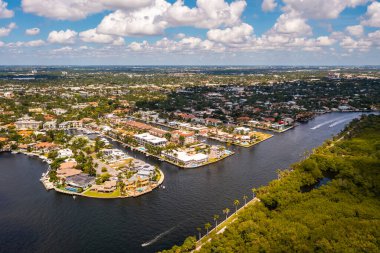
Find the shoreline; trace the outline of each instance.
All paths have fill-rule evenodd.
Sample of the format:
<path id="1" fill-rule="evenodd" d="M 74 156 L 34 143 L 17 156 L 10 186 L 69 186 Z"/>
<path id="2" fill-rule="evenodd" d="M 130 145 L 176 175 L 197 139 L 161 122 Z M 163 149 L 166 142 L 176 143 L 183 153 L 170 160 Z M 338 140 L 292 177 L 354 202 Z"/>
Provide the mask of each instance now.
<path id="1" fill-rule="evenodd" d="M 227 144 L 230 143 L 232 145 L 245 148 L 250 148 L 258 144 L 270 139 L 270 138 L 274 137 L 274 135 L 268 136 L 270 137 L 264 138 L 265 139 L 246 145 L 240 144 L 240 143 L 224 141 L 219 139 L 215 137 L 207 136 L 203 136 L 202 134 L 202 137 L 207 138 L 223 143 Z"/>
<path id="2" fill-rule="evenodd" d="M 152 154 L 147 152 L 148 151 L 139 150 L 138 147 L 134 147 L 130 145 L 125 143 L 122 141 L 108 135 L 104 135 L 103 133 L 102 137 L 103 136 L 121 144 L 128 148 L 132 151 L 137 151 L 144 154 L 148 157 L 151 156 L 159 160 L 159 161 L 163 161 L 178 167 L 182 169 L 189 169 L 198 168 L 211 164 L 218 162 L 235 154 L 235 152 L 231 151 L 230 152 L 230 153 L 214 161 L 210 161 L 206 163 L 195 166 L 189 167 L 178 164 L 164 157 L 157 155 Z"/>
<path id="3" fill-rule="evenodd" d="M 247 207 L 247 206 L 256 204 L 256 203 L 260 202 L 260 198 L 259 200 L 255 195 L 255 197 L 242 206 L 225 219 L 219 223 L 216 227 L 214 227 L 206 234 L 197 240 L 195 244 L 196 248 L 190 252 L 195 252 L 200 250 L 204 244 L 210 242 L 214 233 L 217 234 L 224 233 L 225 229 L 233 222 L 238 218 L 239 212 Z"/>
<path id="4" fill-rule="evenodd" d="M 15 151 L 8 151 L 0 150 L 0 153 L 7 153 L 16 154 L 14 155 L 20 154 L 25 155 L 29 157 L 34 157 L 38 158 L 43 162 L 47 163 L 49 166 L 47 171 L 43 173 L 43 175 L 40 179 L 40 181 L 44 186 L 47 191 L 52 190 L 56 191 L 58 193 L 67 194 L 65 195 L 80 196 L 89 198 L 104 199 L 113 199 L 124 198 L 137 197 L 145 194 L 151 192 L 157 188 L 164 182 L 165 176 L 162 170 L 158 168 L 158 170 L 160 174 L 160 180 L 151 188 L 143 192 L 132 195 L 122 196 L 124 195 L 114 196 L 108 196 L 110 197 L 104 196 L 105 197 L 99 196 L 95 196 L 85 195 L 84 193 L 88 191 L 89 189 L 80 193 L 76 192 L 68 191 L 61 189 L 55 186 L 50 182 L 46 176 L 47 176 L 50 169 L 50 166 L 47 158 L 43 159 L 40 155 L 28 152 L 24 152 L 19 150 Z"/>
<path id="5" fill-rule="evenodd" d="M 153 191 L 154 190 L 160 186 L 163 182 L 165 177 L 163 172 L 159 169 L 158 169 L 160 173 L 161 176 L 159 182 L 158 180 L 157 184 L 154 184 L 154 187 L 147 190 L 143 192 L 132 195 L 127 195 L 111 196 L 107 197 L 97 196 L 85 195 L 84 193 L 89 191 L 89 189 L 86 190 L 81 193 L 72 192 L 70 191 L 66 191 L 57 187 L 52 188 L 56 191 L 56 192 L 68 195 L 82 196 L 82 197 L 98 199 L 122 199 L 134 197 L 138 197 L 146 194 Z"/>

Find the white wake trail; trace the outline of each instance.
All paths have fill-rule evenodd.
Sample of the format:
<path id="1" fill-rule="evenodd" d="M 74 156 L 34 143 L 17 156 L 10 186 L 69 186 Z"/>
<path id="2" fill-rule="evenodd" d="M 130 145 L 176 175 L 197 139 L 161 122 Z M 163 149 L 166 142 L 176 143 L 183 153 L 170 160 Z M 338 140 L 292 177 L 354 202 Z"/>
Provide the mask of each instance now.
<path id="1" fill-rule="evenodd" d="M 330 120 L 319 124 L 309 129 L 314 130 L 315 130 L 325 125 L 332 123 L 338 119 L 332 119 L 334 120 Z"/>
<path id="2" fill-rule="evenodd" d="M 140 245 L 143 247 L 149 246 L 150 245 L 154 243 L 167 234 L 168 234 L 176 228 L 179 226 L 177 225 L 173 227 L 168 230 L 161 233 L 155 237 L 151 240 Z"/>
<path id="3" fill-rule="evenodd" d="M 342 123 L 343 123 L 351 119 L 352 118 L 348 118 L 344 119 L 337 121 L 330 125 L 329 126 L 330 128 Z"/>

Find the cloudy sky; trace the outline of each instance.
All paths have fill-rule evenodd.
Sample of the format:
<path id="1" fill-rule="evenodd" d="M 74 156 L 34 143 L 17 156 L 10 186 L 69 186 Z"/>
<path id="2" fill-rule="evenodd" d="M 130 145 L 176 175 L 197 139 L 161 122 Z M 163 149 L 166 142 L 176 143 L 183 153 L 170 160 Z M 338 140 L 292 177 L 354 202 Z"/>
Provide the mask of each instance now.
<path id="1" fill-rule="evenodd" d="M 225 65 L 356 65 L 380 65 L 380 2 L 372 0 L 0 0 L 0 64 L 112 64 L 153 65 L 160 64 L 179 65 L 204 65 L 208 64 Z"/>

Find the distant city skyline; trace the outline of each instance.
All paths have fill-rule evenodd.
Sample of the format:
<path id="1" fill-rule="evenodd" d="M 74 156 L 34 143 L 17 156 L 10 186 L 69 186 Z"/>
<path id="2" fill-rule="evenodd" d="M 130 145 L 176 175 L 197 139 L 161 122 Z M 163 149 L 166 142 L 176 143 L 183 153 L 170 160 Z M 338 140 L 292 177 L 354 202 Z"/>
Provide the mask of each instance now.
<path id="1" fill-rule="evenodd" d="M 0 0 L 0 65 L 183 65 L 366 65 L 380 65 L 380 2 L 371 0 L 184 0 L 43 0 Z"/>

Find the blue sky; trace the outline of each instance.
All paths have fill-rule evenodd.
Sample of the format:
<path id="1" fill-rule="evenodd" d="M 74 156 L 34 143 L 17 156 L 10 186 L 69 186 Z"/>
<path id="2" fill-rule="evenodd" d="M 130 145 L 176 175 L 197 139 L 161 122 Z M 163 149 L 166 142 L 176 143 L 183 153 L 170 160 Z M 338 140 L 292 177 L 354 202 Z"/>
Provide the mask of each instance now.
<path id="1" fill-rule="evenodd" d="M 185 0 L 19 0 L 0 0 L 0 64 L 125 64 L 129 65 L 140 64 L 152 65 L 159 64 L 200 64 L 227 65 L 231 64 L 254 65 L 379 65 L 380 37 L 380 1 L 362 0 Z"/>

